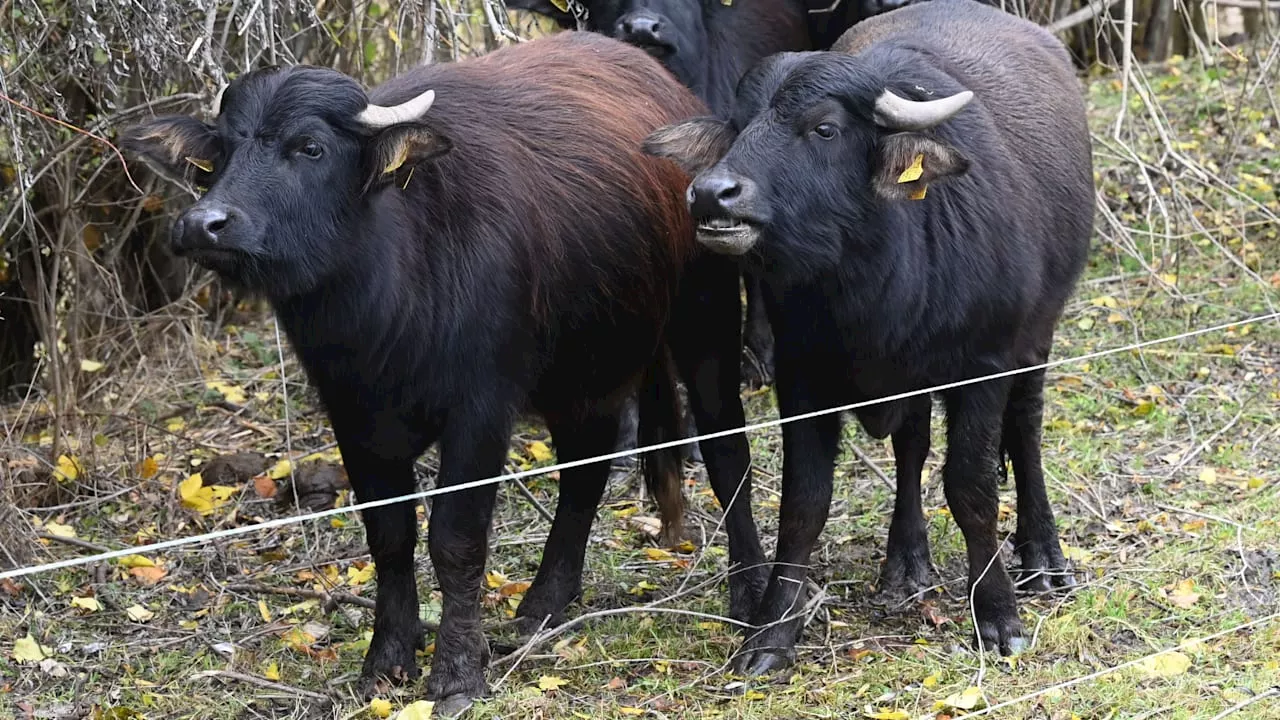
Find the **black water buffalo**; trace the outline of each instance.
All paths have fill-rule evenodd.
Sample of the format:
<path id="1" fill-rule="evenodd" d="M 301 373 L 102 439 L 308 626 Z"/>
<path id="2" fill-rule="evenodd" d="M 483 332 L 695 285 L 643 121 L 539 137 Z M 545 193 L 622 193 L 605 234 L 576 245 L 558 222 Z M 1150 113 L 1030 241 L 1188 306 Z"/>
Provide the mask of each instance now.
<path id="1" fill-rule="evenodd" d="M 834 51 L 774 55 L 742 79 L 732 120 L 697 119 L 659 130 L 646 140 L 646 151 L 679 160 L 696 177 L 689 191 L 699 242 L 718 252 L 741 256 L 760 278 L 777 343 L 777 392 L 783 417 L 1038 364 L 1047 358 L 1057 320 L 1087 258 L 1094 208 L 1090 144 L 1080 87 L 1062 43 L 1035 25 L 973 0 L 931 0 L 867 19 L 842 36 Z M 1040 455 L 1044 374 L 1042 370 L 945 390 L 948 436 L 943 482 L 950 509 L 966 540 L 978 636 L 985 645 L 1011 653 L 1025 643 L 1013 585 L 997 553 L 997 478 L 1002 450 L 1013 461 L 1017 489 L 1016 549 L 1035 587 L 1070 583 L 1045 489 Z M 752 623 L 764 628 L 746 641 L 736 666 L 757 674 L 784 665 L 794 656 L 798 620 L 779 621 L 799 605 L 806 565 L 828 514 L 841 420 L 833 413 L 784 425 L 783 488 L 775 569 Z M 929 583 L 929 551 L 919 495 L 920 472 L 929 449 L 929 395 L 858 409 L 860 423 L 877 438 L 892 434 L 899 486 L 889 535 L 883 584 L 913 591 Z"/>
<path id="2" fill-rule="evenodd" d="M 777 52 L 813 49 L 806 29 L 808 20 L 804 0 L 751 0 L 726 4 L 721 0 L 578 0 L 588 13 L 585 27 L 640 47 L 654 55 L 683 83 L 708 104 L 714 114 L 727 118 L 738 81 L 758 60 Z M 745 277 L 746 305 L 744 340 L 745 375 L 750 386 L 772 383 L 773 361 L 773 338 L 755 279 Z M 510 0 L 506 6 L 551 15 L 565 28 L 577 25 L 573 15 L 546 0 Z"/>
<path id="3" fill-rule="evenodd" d="M 313 67 L 272 68 L 248 73 L 226 88 L 215 126 L 184 116 L 161 117 L 125 132 L 122 143 L 153 166 L 209 188 L 174 224 L 171 246 L 230 280 L 268 296 L 329 416 L 358 500 L 393 498 L 414 490 L 413 460 L 431 444 L 440 442 L 439 487 L 453 486 L 502 473 L 515 416 L 530 407 L 547 420 L 560 461 L 607 454 L 615 441 L 623 399 L 639 387 L 642 442 L 674 439 L 679 417 L 665 346 L 689 389 L 695 420 L 709 432 L 745 424 L 739 394 L 740 315 L 737 265 L 698 247 L 684 196 L 689 179 L 674 163 L 641 153 L 641 140 L 655 128 L 707 112 L 705 106 L 645 52 L 597 34 L 573 32 L 522 43 L 467 61 L 416 68 L 368 92 L 339 72 Z M 480 628 L 479 601 L 496 486 L 484 485 L 433 497 L 427 542 L 444 601 L 427 693 L 450 707 L 484 693 L 488 647 Z M 379 582 L 373 634 L 361 677 L 367 692 L 379 677 L 402 679 L 417 674 L 414 651 L 423 646 L 414 569 L 416 526 L 413 502 L 368 509 L 363 516 Z M 536 577 L 517 612 L 527 625 L 558 619 L 580 590 L 584 549 L 609 466 L 600 462 L 561 471 L 557 511 Z M 726 507 L 750 463 L 746 439 L 740 434 L 702 443 L 712 482 Z M 680 461 L 667 450 L 645 465 L 669 528 L 680 520 Z M 729 513 L 731 543 L 762 556 L 749 514 Z M 735 581 L 740 615 L 757 591 Z"/>

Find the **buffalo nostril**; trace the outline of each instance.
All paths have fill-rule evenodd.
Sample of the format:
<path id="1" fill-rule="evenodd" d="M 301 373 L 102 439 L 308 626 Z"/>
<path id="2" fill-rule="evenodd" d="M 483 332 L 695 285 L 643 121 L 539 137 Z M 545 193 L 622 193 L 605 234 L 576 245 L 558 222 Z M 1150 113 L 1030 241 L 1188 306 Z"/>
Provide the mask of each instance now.
<path id="1" fill-rule="evenodd" d="M 741 184 L 735 181 L 717 188 L 715 191 L 716 198 L 721 201 L 729 201 L 735 199 L 741 195 L 742 189 Z"/>
<path id="2" fill-rule="evenodd" d="M 619 21 L 618 25 L 624 37 L 648 37 L 655 40 L 662 26 L 661 21 L 656 17 L 645 15 L 631 15 Z"/>
<path id="3" fill-rule="evenodd" d="M 224 215 L 217 217 L 209 217 L 204 220 L 203 228 L 206 234 L 211 235 L 215 235 L 227 226 L 228 218 Z"/>

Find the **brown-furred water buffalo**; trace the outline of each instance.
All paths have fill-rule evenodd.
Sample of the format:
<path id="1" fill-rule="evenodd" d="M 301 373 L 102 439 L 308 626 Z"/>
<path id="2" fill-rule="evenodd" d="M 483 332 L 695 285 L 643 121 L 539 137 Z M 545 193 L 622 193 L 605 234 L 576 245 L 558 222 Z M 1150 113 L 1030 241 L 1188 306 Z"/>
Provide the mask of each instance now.
<path id="1" fill-rule="evenodd" d="M 171 247 L 234 282 L 268 297 L 331 421 L 357 500 L 389 499 L 415 490 L 413 462 L 430 444 L 440 443 L 440 488 L 501 474 L 517 414 L 531 408 L 547 421 L 561 462 L 609 453 L 615 441 L 623 399 L 639 388 L 642 443 L 675 439 L 679 416 L 668 356 L 687 385 L 695 419 L 707 431 L 741 427 L 739 270 L 732 262 L 698 247 L 684 196 L 689 179 L 676 164 L 641 153 L 641 140 L 660 126 L 705 113 L 706 107 L 645 52 L 595 33 L 569 32 L 511 46 L 478 58 L 411 70 L 367 92 L 354 80 L 333 70 L 304 66 L 255 70 L 227 86 L 214 125 L 186 116 L 159 117 L 125 131 L 122 143 L 160 172 L 209 188 L 173 225 Z M 449 711 L 484 693 L 488 646 L 481 630 L 479 603 L 496 488 L 491 484 L 432 497 L 427 543 L 444 601 L 426 693 Z M 378 582 L 373 636 L 361 675 L 367 693 L 379 678 L 404 679 L 416 675 L 415 650 L 423 647 L 414 564 L 417 527 L 413 502 L 370 508 L 363 515 Z M 609 473 L 607 461 L 561 471 L 557 509 L 538 573 L 517 611 L 527 628 L 558 621 L 581 588 L 585 543 Z M 712 482 L 725 507 L 748 470 L 746 437 L 737 434 L 701 443 Z M 647 461 L 646 473 L 672 532 L 680 517 L 680 462 L 670 449 Z M 729 512 L 730 549 L 763 557 L 750 514 Z M 760 591 L 735 578 L 731 591 L 743 618 Z"/>
<path id="2" fill-rule="evenodd" d="M 760 279 L 777 344 L 777 394 L 783 417 L 1037 365 L 1047 359 L 1057 321 L 1086 261 L 1094 216 L 1091 152 L 1081 88 L 1063 44 L 1038 26 L 973 0 L 930 0 L 866 19 L 844 35 L 831 52 L 777 54 L 756 66 L 741 82 L 731 120 L 700 118 L 658 130 L 646 140 L 646 151 L 678 160 L 696 176 L 689 193 L 699 241 L 717 252 L 739 256 Z M 1013 462 L 1017 495 L 1016 546 L 1029 587 L 1043 590 L 1071 582 L 1044 486 L 1041 452 L 1044 371 L 1040 370 L 942 390 L 947 419 L 947 457 L 942 479 L 950 510 L 965 538 L 977 636 L 984 645 L 1010 654 L 1026 644 L 1012 582 L 999 556 L 997 490 L 1004 455 Z M 834 413 L 785 424 L 783 482 L 776 564 L 751 624 L 761 629 L 746 641 L 735 666 L 750 673 L 765 673 L 793 660 L 806 567 L 829 510 L 842 420 Z M 929 585 L 930 559 L 918 484 L 930 442 L 930 395 L 921 395 L 856 410 L 860 423 L 875 437 L 892 435 L 898 486 L 881 587 L 912 594 Z"/>
<path id="3" fill-rule="evenodd" d="M 766 56 L 779 52 L 813 49 L 807 30 L 809 20 L 805 0 L 751 0 L 729 3 L 718 0 L 577 0 L 587 12 L 586 29 L 606 34 L 642 48 L 660 60 L 666 68 L 705 102 L 716 116 L 726 117 L 732 106 L 736 84 L 751 67 Z M 773 339 L 759 291 L 753 278 L 745 279 L 746 306 L 744 336 L 744 371 L 748 384 L 758 386 L 773 382 Z M 577 24 L 572 14 L 545 0 L 508 0 L 507 6 L 553 16 L 565 28 Z"/>

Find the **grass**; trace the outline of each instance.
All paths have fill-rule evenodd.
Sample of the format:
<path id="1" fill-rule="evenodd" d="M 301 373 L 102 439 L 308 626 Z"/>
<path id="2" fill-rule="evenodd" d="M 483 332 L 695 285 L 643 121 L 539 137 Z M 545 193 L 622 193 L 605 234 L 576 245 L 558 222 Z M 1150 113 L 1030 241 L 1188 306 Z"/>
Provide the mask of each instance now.
<path id="1" fill-rule="evenodd" d="M 1049 487 L 1066 551 L 1080 569 L 1078 586 L 1066 594 L 1020 601 L 1035 647 L 1014 662 L 974 654 L 964 593 L 964 551 L 938 483 L 944 445 L 940 415 L 924 493 L 941 593 L 921 606 L 885 607 L 873 593 L 893 494 L 863 460 L 846 451 L 838 466 L 836 498 L 810 574 L 826 593 L 802 639 L 797 666 L 769 680 L 744 681 L 721 670 L 739 639 L 717 616 L 725 609 L 723 535 L 713 536 L 719 514 L 704 478 L 690 481 L 694 552 L 660 551 L 636 520 L 652 511 L 636 499 L 636 479 L 612 483 L 589 549 L 585 596 L 573 612 L 616 611 L 679 594 L 669 605 L 707 618 L 635 610 L 591 619 L 519 658 L 490 666 L 495 695 L 472 710 L 472 717 L 938 718 L 959 714 L 963 691 L 977 687 L 988 704 L 1036 696 L 990 713 L 1001 718 L 1265 718 L 1280 714 L 1280 662 L 1280 620 L 1229 631 L 1280 610 L 1280 325 L 1272 321 L 1061 366 L 1050 372 L 1044 448 Z M 352 689 L 371 631 L 372 575 L 358 519 L 339 516 L 146 557 L 158 570 L 132 562 L 63 569 L 0 584 L 0 717 L 375 717 Z M 1275 116 L 1268 84 L 1253 94 L 1259 63 L 1223 56 L 1208 70 L 1185 60 L 1142 69 L 1166 125 L 1158 128 L 1136 92 L 1125 101 L 1113 76 L 1088 83 L 1102 209 L 1091 264 L 1061 324 L 1054 357 L 1065 358 L 1272 312 L 1280 302 L 1280 244 L 1277 239 Z M 292 490 L 264 499 L 245 478 L 219 482 L 215 459 L 242 450 L 260 451 L 259 470 L 287 454 L 319 453 L 313 467 L 336 463 L 331 436 L 290 354 L 284 356 L 288 403 L 281 397 L 281 359 L 270 317 L 250 308 L 239 327 L 175 326 L 189 345 L 137 369 L 105 368 L 67 439 L 64 477 L 0 534 L 13 561 L 33 562 L 205 532 L 295 513 Z M 548 525 L 509 484 L 500 490 L 484 607 L 496 658 L 515 647 L 507 620 L 535 567 Z M 0 446 L 0 464 L 20 488 L 42 476 L 53 434 L 33 405 L 5 413 L 14 435 Z M 779 430 L 753 433 L 757 514 L 769 552 L 776 525 L 781 462 Z M 512 467 L 547 464 L 542 429 L 525 426 L 512 446 Z M 892 453 L 849 422 L 846 438 L 891 476 Z M 440 599 L 421 547 L 422 617 L 438 617 Z M 1068 686 L 1064 684 L 1218 632 L 1220 637 Z M 206 485 L 231 482 L 226 500 L 178 488 L 197 471 Z M 770 392 L 747 395 L 750 418 L 775 418 Z M 528 486 L 545 506 L 554 504 L 555 478 L 537 477 Z M 421 682 L 386 694 L 393 709 L 422 697 Z M 28 635 L 48 652 L 44 663 L 18 661 Z M 1119 141 L 1110 132 L 1121 106 L 1129 113 Z M 299 481 L 299 494 L 333 492 Z M 1011 485 L 1000 492 L 1005 508 L 1015 506 Z"/>

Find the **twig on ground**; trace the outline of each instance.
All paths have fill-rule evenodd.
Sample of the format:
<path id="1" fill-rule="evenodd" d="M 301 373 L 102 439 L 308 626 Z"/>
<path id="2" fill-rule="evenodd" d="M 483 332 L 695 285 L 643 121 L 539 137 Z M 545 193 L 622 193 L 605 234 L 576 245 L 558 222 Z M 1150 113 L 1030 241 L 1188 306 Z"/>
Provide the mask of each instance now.
<path id="1" fill-rule="evenodd" d="M 196 673 L 192 675 L 192 679 L 219 677 L 251 684 L 265 688 L 291 694 L 321 703 L 332 704 L 333 700 L 329 696 L 315 692 L 273 681 L 260 677 L 227 670 L 210 670 Z"/>
<path id="2" fill-rule="evenodd" d="M 344 591 L 324 592 L 301 588 L 291 588 L 270 586 L 257 583 L 241 583 L 224 586 L 226 590 L 236 592 L 261 593 L 320 600 L 324 601 L 326 611 L 330 611 L 339 604 L 347 604 L 374 610 L 376 603 L 373 599 L 357 596 Z M 433 631 L 437 629 L 432 625 L 424 622 L 424 626 Z"/>
<path id="3" fill-rule="evenodd" d="M 851 447 L 853 452 L 861 462 L 871 469 L 890 490 L 896 490 L 896 484 L 857 444 L 852 444 Z"/>
<path id="4" fill-rule="evenodd" d="M 1211 720 L 1221 720 L 1254 704 L 1273 698 L 1280 697 L 1280 686 L 1276 686 L 1259 694 L 1241 701 L 1229 708 L 1211 718 Z"/>
<path id="5" fill-rule="evenodd" d="M 77 538 L 60 536 L 46 533 L 37 534 L 37 538 L 65 544 L 100 553 L 110 552 L 110 548 Z"/>

